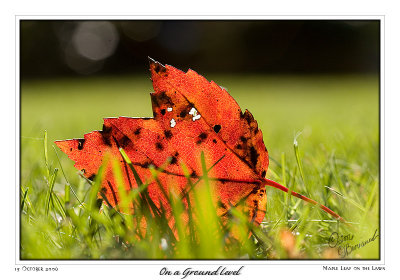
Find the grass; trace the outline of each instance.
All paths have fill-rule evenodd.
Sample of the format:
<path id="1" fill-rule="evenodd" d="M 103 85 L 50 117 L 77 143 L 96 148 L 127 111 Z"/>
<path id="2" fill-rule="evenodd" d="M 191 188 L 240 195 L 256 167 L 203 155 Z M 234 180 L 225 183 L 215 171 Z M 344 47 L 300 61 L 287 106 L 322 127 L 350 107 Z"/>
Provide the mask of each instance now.
<path id="1" fill-rule="evenodd" d="M 118 212 L 98 200 L 97 191 L 100 185 L 101 175 L 92 183 L 81 177 L 69 159 L 53 145 L 54 140 L 78 138 L 91 131 L 101 129 L 103 117 L 122 116 L 152 116 L 149 92 L 153 91 L 148 77 L 111 77 L 80 79 L 63 79 L 39 81 L 23 81 L 21 85 L 21 183 L 20 187 L 21 231 L 21 259 L 168 259 L 172 258 L 195 259 L 305 259 L 340 258 L 337 248 L 329 248 L 329 238 L 334 231 L 344 236 L 353 236 L 352 240 L 342 244 L 356 245 L 372 237 L 379 224 L 379 83 L 375 76 L 236 76 L 207 74 L 206 77 L 227 88 L 243 109 L 248 108 L 257 120 L 270 156 L 270 166 L 266 176 L 329 207 L 351 223 L 350 227 L 339 223 L 317 208 L 271 187 L 267 187 L 267 214 L 261 226 L 255 227 L 247 223 L 241 212 L 232 208 L 230 221 L 222 226 L 210 200 L 210 184 L 205 176 L 193 190 L 202 207 L 193 207 L 186 215 L 198 217 L 187 225 L 177 223 L 178 242 L 169 228 L 167 220 L 161 211 L 157 217 L 150 215 L 152 204 L 146 197 L 146 185 L 142 185 L 141 192 L 124 193 L 124 207 L 135 205 L 135 217 Z M 349 253 L 347 259 L 379 259 L 379 239 Z M 173 192 L 167 194 L 176 216 L 180 217 L 186 210 Z M 142 231 L 140 219 L 147 221 L 147 229 Z M 118 178 L 118 167 L 113 171 Z M 247 239 L 249 230 L 254 233 Z M 239 240 L 232 238 L 232 231 Z M 152 174 L 157 177 L 157 169 Z M 210 166 L 203 166 L 204 171 Z"/>

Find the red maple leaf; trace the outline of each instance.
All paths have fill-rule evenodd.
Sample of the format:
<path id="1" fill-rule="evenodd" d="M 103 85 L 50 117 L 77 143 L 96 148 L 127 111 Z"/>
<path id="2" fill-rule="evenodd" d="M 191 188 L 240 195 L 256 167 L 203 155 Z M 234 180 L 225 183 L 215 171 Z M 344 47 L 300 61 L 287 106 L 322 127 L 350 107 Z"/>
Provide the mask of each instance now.
<path id="1" fill-rule="evenodd" d="M 105 118 L 102 131 L 94 131 L 84 135 L 83 139 L 56 141 L 57 146 L 73 160 L 77 169 L 82 170 L 86 178 L 93 179 L 102 164 L 104 155 L 108 153 L 114 158 L 119 159 L 125 185 L 130 188 L 138 188 L 134 175 L 121 155 L 120 148 L 124 150 L 134 166 L 141 180 L 148 183 L 148 193 L 151 199 L 158 208 L 162 207 L 171 215 L 171 208 L 160 187 L 164 187 L 166 192 L 173 187 L 179 192 L 185 192 L 188 184 L 182 165 L 189 169 L 190 178 L 194 180 L 201 178 L 203 174 L 200 158 L 203 152 L 208 167 L 214 166 L 207 175 L 214 183 L 214 193 L 220 204 L 217 214 L 222 215 L 232 206 L 244 201 L 245 207 L 243 208 L 251 220 L 258 224 L 264 219 L 266 207 L 266 196 L 265 185 L 270 185 L 287 192 L 287 188 L 265 178 L 268 165 L 268 152 L 264 144 L 262 133 L 256 121 L 247 109 L 243 112 L 235 100 L 222 88 L 212 81 L 208 81 L 202 76 L 191 70 L 185 73 L 171 66 L 162 64 L 150 59 L 150 68 L 154 91 L 151 95 L 154 118 L 133 118 L 127 117 Z M 111 206 L 119 205 L 119 195 L 111 164 L 105 170 L 102 188 Z M 292 192 L 293 195 L 317 205 L 337 218 L 342 218 L 329 209 L 308 198 Z M 163 166 L 162 171 L 158 176 L 159 182 L 155 181 L 149 169 L 150 166 L 159 167 Z"/>

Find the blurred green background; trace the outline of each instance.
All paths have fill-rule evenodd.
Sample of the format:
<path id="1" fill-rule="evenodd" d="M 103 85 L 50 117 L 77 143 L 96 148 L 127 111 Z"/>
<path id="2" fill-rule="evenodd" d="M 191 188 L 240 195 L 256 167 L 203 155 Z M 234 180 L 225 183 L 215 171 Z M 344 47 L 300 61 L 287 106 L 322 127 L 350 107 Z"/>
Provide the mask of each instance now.
<path id="1" fill-rule="evenodd" d="M 328 202 L 326 185 L 346 195 L 346 199 L 331 196 L 328 205 L 352 222 L 365 222 L 357 237 L 361 240 L 371 237 L 375 229 L 379 227 L 379 198 L 376 187 L 379 181 L 379 21 L 299 21 L 21 21 L 20 67 L 21 89 L 21 185 L 35 190 L 45 187 L 43 183 L 43 133 L 47 130 L 49 146 L 56 140 L 80 138 L 86 133 L 101 129 L 104 117 L 128 116 L 133 117 L 152 117 L 150 95 L 152 85 L 149 78 L 147 56 L 185 71 L 190 68 L 228 90 L 242 108 L 252 112 L 262 131 L 271 159 L 268 177 L 282 183 L 280 159 L 284 153 L 289 171 L 293 171 L 296 161 L 293 151 L 293 140 L 297 134 L 301 133 L 297 139 L 308 185 L 298 178 L 291 183 L 300 191 L 323 203 Z M 278 221 L 282 215 L 283 194 L 269 189 L 266 222 Z M 71 161 L 58 150 L 67 177 L 73 185 L 78 185 L 80 179 Z M 379 256 L 379 247 L 376 241 L 364 254 L 352 257 L 375 258 Z M 49 161 L 52 167 L 58 167 L 57 159 L 53 149 L 49 147 Z M 62 193 L 64 181 L 59 176 L 55 188 Z"/>

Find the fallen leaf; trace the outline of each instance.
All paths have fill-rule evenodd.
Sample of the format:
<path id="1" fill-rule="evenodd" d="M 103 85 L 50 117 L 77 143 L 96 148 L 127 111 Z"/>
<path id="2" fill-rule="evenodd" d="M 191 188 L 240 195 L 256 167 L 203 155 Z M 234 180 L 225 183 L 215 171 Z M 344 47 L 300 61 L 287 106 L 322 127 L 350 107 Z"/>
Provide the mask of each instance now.
<path id="1" fill-rule="evenodd" d="M 129 117 L 105 118 L 102 130 L 85 134 L 83 139 L 56 141 L 57 146 L 75 162 L 75 167 L 83 172 L 87 178 L 93 180 L 102 164 L 106 154 L 119 161 L 125 186 L 129 189 L 138 187 L 133 173 L 122 156 L 120 150 L 124 150 L 136 169 L 141 181 L 148 183 L 148 192 L 151 200 L 157 208 L 166 210 L 167 215 L 171 217 L 171 207 L 164 193 L 186 193 L 188 181 L 182 166 L 186 166 L 190 171 L 189 179 L 200 180 L 203 175 L 200 155 L 204 154 L 207 168 L 212 167 L 207 175 L 213 183 L 214 202 L 218 202 L 217 215 L 224 216 L 230 208 L 244 202 L 244 206 L 239 207 L 243 213 L 247 214 L 249 220 L 259 225 L 264 218 L 266 209 L 266 184 L 289 193 L 287 188 L 265 177 L 269 162 L 268 153 L 263 141 L 263 136 L 253 115 L 247 110 L 243 112 L 237 103 L 227 91 L 212 81 L 210 82 L 190 69 L 186 73 L 168 65 L 163 65 L 150 58 L 150 69 L 154 90 L 151 94 L 153 118 L 133 118 Z M 120 202 L 117 183 L 113 171 L 112 164 L 107 164 L 102 184 L 102 190 L 111 206 L 117 206 Z M 292 190 L 290 194 L 319 207 L 339 220 L 344 222 L 343 218 L 327 207 Z M 161 170 L 157 183 L 150 171 L 151 166 Z"/>
<path id="2" fill-rule="evenodd" d="M 200 159 L 203 151 L 207 167 L 215 166 L 209 171 L 208 176 L 214 183 L 215 200 L 220 200 L 218 214 L 222 215 L 233 205 L 245 200 L 244 212 L 248 213 L 248 218 L 259 225 L 265 216 L 266 204 L 265 177 L 268 166 L 268 153 L 263 142 L 263 137 L 256 121 L 248 110 L 242 111 L 238 104 L 224 89 L 191 70 L 183 72 L 169 65 L 163 65 L 150 59 L 150 68 L 154 91 L 151 95 L 154 118 L 133 118 L 127 117 L 105 118 L 102 130 L 85 134 L 83 139 L 56 141 L 57 146 L 73 160 L 77 169 L 81 170 L 87 178 L 93 179 L 102 163 L 104 155 L 108 153 L 119 161 L 125 183 L 128 188 L 136 188 L 137 184 L 133 174 L 120 154 L 119 147 L 124 150 L 134 165 L 142 181 L 149 182 L 148 190 L 150 198 L 158 208 L 164 207 L 170 215 L 171 211 L 169 203 L 163 194 L 158 183 L 153 180 L 149 167 L 164 167 L 159 176 L 160 183 L 168 193 L 168 188 L 174 188 L 178 192 L 184 192 L 188 182 L 181 165 L 183 164 L 188 167 L 192 180 L 198 180 L 203 174 Z M 106 168 L 102 188 L 112 206 L 118 205 L 120 201 L 118 190 L 111 165 Z"/>

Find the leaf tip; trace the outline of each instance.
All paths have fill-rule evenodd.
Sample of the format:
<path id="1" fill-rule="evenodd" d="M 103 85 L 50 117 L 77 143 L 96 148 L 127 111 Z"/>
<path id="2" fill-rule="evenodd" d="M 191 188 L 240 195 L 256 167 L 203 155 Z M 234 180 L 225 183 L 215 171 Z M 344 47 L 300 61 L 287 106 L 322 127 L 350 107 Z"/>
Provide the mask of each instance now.
<path id="1" fill-rule="evenodd" d="M 153 71 L 158 74 L 166 72 L 166 70 L 165 66 L 152 58 L 148 56 L 148 57 L 150 68 L 151 73 Z"/>
<path id="2" fill-rule="evenodd" d="M 156 61 L 152 58 L 149 56 L 147 57 L 150 65 L 156 63 Z"/>
<path id="3" fill-rule="evenodd" d="M 57 140 L 53 142 L 57 145 L 57 147 L 61 148 L 63 146 L 63 142 L 66 142 L 63 140 Z"/>

